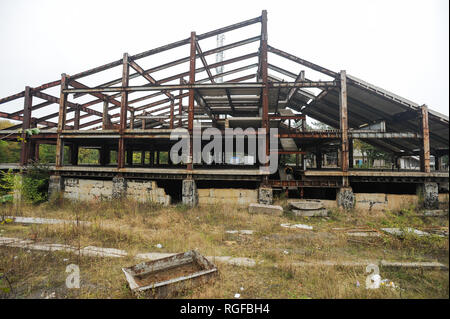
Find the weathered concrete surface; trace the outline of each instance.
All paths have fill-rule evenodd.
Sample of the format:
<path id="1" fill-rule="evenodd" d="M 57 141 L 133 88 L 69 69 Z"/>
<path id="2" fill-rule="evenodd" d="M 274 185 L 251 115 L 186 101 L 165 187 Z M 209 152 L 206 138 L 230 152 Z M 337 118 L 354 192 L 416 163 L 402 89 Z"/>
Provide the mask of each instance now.
<path id="1" fill-rule="evenodd" d="M 418 216 L 431 217 L 444 217 L 448 216 L 448 210 L 426 210 L 422 212 L 424 213 L 419 213 Z"/>
<path id="2" fill-rule="evenodd" d="M 49 177 L 48 197 L 50 199 L 52 199 L 64 190 L 63 178 L 61 176 L 53 175 Z"/>
<path id="3" fill-rule="evenodd" d="M 227 204 L 248 205 L 257 201 L 258 199 L 258 191 L 254 189 L 221 189 L 210 188 L 206 189 L 197 189 L 198 195 L 198 204 Z"/>
<path id="4" fill-rule="evenodd" d="M 420 204 L 423 208 L 428 209 L 438 209 L 439 207 L 438 185 L 437 183 L 433 183 L 429 182 L 430 183 L 424 183 L 423 185 L 419 185 L 418 190 L 419 195 L 420 199 Z"/>
<path id="5" fill-rule="evenodd" d="M 11 216 L 10 216 L 6 216 L 6 218 L 11 218 L 14 222 L 18 223 L 31 224 L 62 224 L 64 223 L 69 224 L 76 224 L 77 222 L 76 220 L 71 220 L 53 219 L 34 217 Z M 81 225 L 90 225 L 90 222 L 84 221 L 77 221 Z"/>
<path id="6" fill-rule="evenodd" d="M 104 199 L 111 199 L 130 198 L 142 202 L 151 201 L 165 205 L 169 205 L 171 203 L 171 199 L 170 195 L 165 194 L 164 189 L 158 187 L 156 181 L 147 180 L 143 181 L 139 180 L 127 180 L 121 177 L 115 177 L 111 180 L 98 180 L 74 178 L 64 178 L 64 198 L 83 201 L 87 200 Z"/>
<path id="7" fill-rule="evenodd" d="M 426 232 L 418 230 L 413 228 L 408 227 L 404 229 L 396 228 L 381 228 L 382 231 L 392 235 L 401 237 L 408 233 L 411 234 L 413 234 L 419 236 L 430 236 L 430 234 Z"/>
<path id="8" fill-rule="evenodd" d="M 301 224 L 282 224 L 279 226 L 286 228 L 297 229 L 301 229 L 312 230 L 313 228 L 312 226 Z"/>
<path id="9" fill-rule="evenodd" d="M 257 263 L 252 259 L 244 257 L 219 256 L 205 256 L 209 261 L 213 263 L 219 262 L 220 263 L 227 263 L 232 265 L 250 267 L 254 267 Z M 159 259 L 176 255 L 175 253 L 156 253 L 150 252 L 152 253 L 144 253 L 136 255 L 136 258 L 142 259 L 153 260 Z"/>
<path id="10" fill-rule="evenodd" d="M 111 197 L 114 199 L 120 199 L 125 197 L 126 196 L 127 186 L 127 182 L 125 178 L 116 176 L 112 179 L 112 184 Z"/>
<path id="11" fill-rule="evenodd" d="M 272 188 L 262 187 L 261 186 L 258 190 L 258 203 L 260 204 L 271 205 L 273 202 L 273 192 Z"/>
<path id="12" fill-rule="evenodd" d="M 127 252 L 125 251 L 112 248 L 106 248 L 91 246 L 84 247 L 79 249 L 73 246 L 63 244 L 43 243 L 36 243 L 30 240 L 26 240 L 15 238 L 0 237 L 0 246 L 2 245 L 6 246 L 33 250 L 48 251 L 63 251 L 78 254 L 82 256 L 101 257 L 122 257 L 127 256 Z"/>
<path id="13" fill-rule="evenodd" d="M 316 200 L 302 199 L 304 200 L 290 201 L 289 203 L 290 207 L 297 210 L 307 210 L 305 211 L 318 210 L 324 208 L 324 205 L 322 204 L 320 200 Z"/>
<path id="14" fill-rule="evenodd" d="M 189 179 L 185 180 L 183 180 L 182 185 L 182 203 L 184 204 L 192 207 L 197 205 L 198 203 L 198 193 L 196 185 L 195 180 Z"/>
<path id="15" fill-rule="evenodd" d="M 355 201 L 355 197 L 352 188 L 340 188 L 337 194 L 337 203 L 338 207 L 341 207 L 347 210 L 354 208 Z"/>
<path id="16" fill-rule="evenodd" d="M 292 266 L 301 267 L 314 267 L 321 266 L 344 267 L 366 267 L 370 264 L 374 264 L 379 266 L 393 268 L 412 268 L 431 269 L 448 270 L 448 266 L 444 264 L 437 262 L 396 262 L 383 260 L 379 261 L 373 260 L 367 260 L 365 261 L 322 261 L 302 262 L 298 262 L 292 263 Z"/>
<path id="17" fill-rule="evenodd" d="M 281 216 L 283 213 L 283 209 L 281 206 L 273 205 L 269 205 L 253 203 L 249 205 L 249 213 L 257 213 L 273 215 Z"/>
<path id="18" fill-rule="evenodd" d="M 252 235 L 255 232 L 252 230 L 227 230 L 226 233 L 233 234 Z"/>
<path id="19" fill-rule="evenodd" d="M 295 216 L 304 217 L 324 217 L 328 216 L 328 210 L 324 208 L 323 209 L 307 210 L 299 210 L 293 209 L 292 212 Z"/>

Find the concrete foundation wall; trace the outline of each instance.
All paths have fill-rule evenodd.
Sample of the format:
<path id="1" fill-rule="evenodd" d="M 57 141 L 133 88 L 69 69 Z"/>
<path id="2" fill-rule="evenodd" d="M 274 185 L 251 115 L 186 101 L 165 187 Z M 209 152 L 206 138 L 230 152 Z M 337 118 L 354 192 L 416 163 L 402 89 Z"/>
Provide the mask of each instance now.
<path id="1" fill-rule="evenodd" d="M 113 198 L 114 182 L 110 180 L 97 180 L 73 178 L 64 178 L 63 185 L 63 197 L 68 199 L 85 201 L 99 199 L 109 199 Z M 154 181 L 138 181 L 128 180 L 126 183 L 126 188 L 124 191 L 124 195 L 128 198 L 134 199 L 142 202 L 147 201 L 151 201 L 167 205 L 171 203 L 171 199 L 169 195 L 166 195 L 163 188 L 157 187 L 157 183 Z"/>
<path id="2" fill-rule="evenodd" d="M 417 195 L 400 195 L 394 194 L 372 193 L 355 193 L 355 209 L 364 209 L 370 211 L 397 210 L 399 210 L 403 208 L 407 208 L 411 205 L 418 205 L 419 199 Z M 448 209 L 449 194 L 439 194 L 439 209 Z M 324 207 L 330 209 L 337 208 L 337 201 L 333 200 L 320 200 Z"/>
<path id="3" fill-rule="evenodd" d="M 199 204 L 230 204 L 247 205 L 258 202 L 258 190 L 254 189 L 218 189 L 211 188 L 207 189 L 198 189 L 198 194 Z"/>

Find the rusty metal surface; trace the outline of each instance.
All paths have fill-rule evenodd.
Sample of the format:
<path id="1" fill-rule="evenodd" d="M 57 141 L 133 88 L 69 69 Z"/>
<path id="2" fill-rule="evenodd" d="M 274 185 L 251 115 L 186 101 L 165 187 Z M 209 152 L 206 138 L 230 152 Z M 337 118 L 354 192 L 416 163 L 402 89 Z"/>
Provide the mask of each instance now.
<path id="1" fill-rule="evenodd" d="M 192 250 L 187 252 L 178 254 L 160 259 L 141 263 L 131 267 L 121 268 L 124 274 L 131 290 L 135 293 L 144 293 L 149 297 L 164 298 L 173 296 L 188 289 L 210 282 L 214 277 L 218 275 L 218 271 L 217 267 L 196 251 Z M 191 264 L 195 265 L 198 270 L 190 272 L 171 278 L 165 278 L 159 282 L 155 277 L 153 282 L 145 281 L 146 277 L 155 276 L 157 274 L 163 274 L 169 271 L 173 272 L 182 267 Z"/>

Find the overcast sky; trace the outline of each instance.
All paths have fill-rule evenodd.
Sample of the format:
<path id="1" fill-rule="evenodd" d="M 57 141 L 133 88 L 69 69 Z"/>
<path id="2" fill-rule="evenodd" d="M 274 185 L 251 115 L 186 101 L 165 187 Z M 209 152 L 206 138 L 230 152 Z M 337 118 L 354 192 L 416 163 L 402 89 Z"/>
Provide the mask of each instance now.
<path id="1" fill-rule="evenodd" d="M 344 70 L 348 73 L 420 104 L 425 103 L 433 110 L 449 115 L 449 0 L 419 1 L 406 0 L 372 1 L 281 1 L 247 1 L 241 0 L 211 1 L 134 1 L 130 0 L 114 1 L 79 0 L 75 1 L 0 0 L 0 41 L 2 45 L 0 52 L 0 98 L 23 90 L 25 85 L 34 86 L 60 78 L 61 73 L 73 74 L 103 64 L 120 59 L 124 52 L 135 54 L 162 45 L 189 37 L 191 30 L 199 34 L 260 15 L 263 9 L 268 9 L 268 32 L 270 45 L 335 71 Z"/>

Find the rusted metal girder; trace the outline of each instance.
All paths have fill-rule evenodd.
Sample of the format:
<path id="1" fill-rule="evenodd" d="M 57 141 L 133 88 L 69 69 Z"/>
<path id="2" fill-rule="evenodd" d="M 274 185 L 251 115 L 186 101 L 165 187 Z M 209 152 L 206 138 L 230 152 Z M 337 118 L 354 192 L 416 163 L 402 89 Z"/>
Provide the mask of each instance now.
<path id="1" fill-rule="evenodd" d="M 348 126 L 347 103 L 347 88 L 346 73 L 344 70 L 340 72 L 340 90 L 339 109 L 340 119 L 341 141 L 341 167 L 343 172 L 348 172 L 349 166 L 349 161 L 348 130 Z M 349 185 L 348 177 L 344 176 L 343 179 L 343 187 L 348 187 Z"/>
<path id="2" fill-rule="evenodd" d="M 264 165 L 266 166 L 270 165 L 268 159 L 270 154 L 269 143 L 269 128 L 270 130 L 269 121 L 269 89 L 268 84 L 268 47 L 267 40 L 268 42 L 267 25 L 267 11 L 263 9 L 262 13 L 261 24 L 261 38 L 260 59 L 261 63 L 262 87 L 262 113 L 261 111 L 262 120 L 261 124 L 262 128 L 266 130 L 266 138 L 265 153 L 267 157 L 267 163 Z M 267 184 L 268 180 L 268 176 L 263 176 L 263 184 Z"/>
<path id="3" fill-rule="evenodd" d="M 317 71 L 332 77 L 332 78 L 336 78 L 340 75 L 339 74 L 328 69 L 322 67 L 318 65 L 300 58 L 288 53 L 270 46 L 268 46 L 268 52 L 270 52 L 285 58 L 294 62 L 296 62 L 316 71 Z"/>
<path id="4" fill-rule="evenodd" d="M 125 91 L 129 92 L 138 91 L 157 91 L 168 90 L 170 91 L 182 89 L 187 90 L 192 89 L 221 89 L 246 88 L 262 89 L 265 85 L 262 83 L 235 83 L 236 80 L 222 83 L 208 84 L 191 83 L 176 85 L 152 85 L 138 86 L 116 87 L 89 88 L 81 89 L 65 89 L 64 92 L 69 94 L 80 92 L 92 93 L 99 92 L 121 92 Z M 289 82 L 269 83 L 266 87 L 279 88 L 289 88 L 302 87 L 309 88 L 313 87 L 318 88 L 323 88 L 337 86 L 337 81 L 308 81 L 306 80 L 301 82 Z M 172 77 L 177 79 L 180 75 L 184 76 L 187 74 L 183 73 Z M 255 76 L 253 73 L 250 78 Z"/>
<path id="5" fill-rule="evenodd" d="M 259 40 L 261 38 L 258 36 L 251 38 L 240 41 L 226 45 L 203 52 L 203 55 L 206 56 L 227 50 L 251 43 Z M 148 74 L 163 70 L 189 61 L 190 57 L 189 56 L 184 58 L 180 59 L 161 65 L 145 70 L 144 69 L 144 73 L 148 73 Z M 101 84 L 96 87 L 105 87 L 120 83 L 122 78 L 120 78 Z M 141 75 L 138 73 L 130 74 L 130 79 L 136 78 Z M 78 93 L 74 95 L 74 98 L 78 98 L 86 93 Z M 217 78 L 217 75 L 213 76 Z"/>
<path id="6" fill-rule="evenodd" d="M 420 150 L 421 151 L 420 158 L 420 163 L 421 171 L 426 173 L 430 173 L 430 148 L 429 135 L 428 112 L 428 108 L 426 105 L 422 105 L 420 109 L 420 118 L 421 122 L 420 124 L 422 139 L 422 144 Z"/>
<path id="7" fill-rule="evenodd" d="M 66 105 L 67 101 L 67 93 L 64 93 L 64 89 L 68 88 L 68 76 L 64 72 L 61 76 L 60 94 L 59 103 L 59 113 L 58 122 L 57 135 L 56 154 L 56 158 L 55 163 L 56 167 L 60 167 L 63 165 L 64 153 L 63 155 L 64 149 L 64 145 L 61 136 L 62 129 L 63 131 L 65 127 L 67 107 Z"/>
<path id="8" fill-rule="evenodd" d="M 198 39 L 201 40 L 207 38 L 226 32 L 230 31 L 250 25 L 256 23 L 260 22 L 261 17 L 254 18 L 244 21 L 225 27 L 199 35 L 198 34 Z M 162 52 L 182 46 L 190 43 L 190 38 L 182 40 L 166 45 L 153 49 L 131 56 L 131 59 L 134 60 L 138 59 Z M 122 60 L 118 60 L 113 62 L 112 62 L 71 76 L 71 79 L 76 79 L 80 78 L 100 72 L 115 67 L 122 65 Z"/>
<path id="9" fill-rule="evenodd" d="M 22 136 L 20 160 L 20 164 L 23 166 L 27 165 L 31 149 L 34 145 L 32 145 L 31 141 L 26 142 L 27 135 L 26 130 L 30 128 L 31 124 L 31 117 L 32 95 L 31 88 L 28 86 L 26 86 L 25 91 L 24 98 L 25 96 L 24 103 L 24 118 L 22 124 Z"/>
<path id="10" fill-rule="evenodd" d="M 193 130 L 194 110 L 195 91 L 192 87 L 189 91 L 188 110 L 188 130 L 190 135 L 189 156 L 187 166 L 188 171 L 193 169 Z M 191 31 L 190 46 L 190 61 L 189 80 L 189 84 L 195 84 L 196 56 L 196 33 Z"/>
<path id="11" fill-rule="evenodd" d="M 135 70 L 143 77 L 152 84 L 155 85 L 158 83 L 154 78 L 143 70 L 135 61 L 131 60 L 130 59 L 129 63 L 131 67 Z M 162 90 L 162 93 L 169 97 L 172 101 L 174 98 L 174 97 L 171 93 L 166 90 Z"/>
<path id="12" fill-rule="evenodd" d="M 128 92 L 123 91 L 121 95 L 120 120 L 120 130 L 119 128 L 120 137 L 118 145 L 118 168 L 120 169 L 125 167 L 125 141 L 123 137 L 124 132 L 127 127 L 127 118 L 128 96 Z M 128 53 L 124 53 L 122 63 L 123 67 L 122 72 L 122 86 L 127 87 L 129 83 L 129 62 L 128 64 L 129 58 Z"/>
<path id="13" fill-rule="evenodd" d="M 179 121 L 178 122 L 178 127 L 182 127 L 182 122 L 181 118 L 183 109 L 182 103 L 182 99 L 184 98 L 180 97 L 183 95 L 183 90 L 180 90 L 179 93 L 178 113 L 180 117 Z M 183 78 L 180 78 L 180 84 L 182 84 L 184 80 Z"/>

